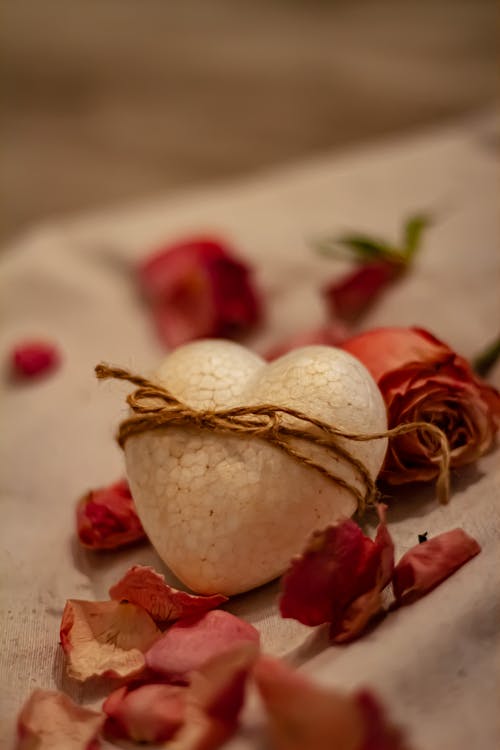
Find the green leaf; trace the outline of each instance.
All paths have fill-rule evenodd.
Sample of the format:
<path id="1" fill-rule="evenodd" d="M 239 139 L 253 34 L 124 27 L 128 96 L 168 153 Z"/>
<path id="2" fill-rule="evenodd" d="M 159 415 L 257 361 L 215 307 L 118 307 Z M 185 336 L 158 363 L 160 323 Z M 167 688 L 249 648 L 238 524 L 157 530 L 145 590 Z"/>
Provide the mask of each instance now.
<path id="1" fill-rule="evenodd" d="M 399 263 L 402 259 L 402 255 L 394 248 L 384 241 L 360 234 L 346 234 L 334 239 L 319 240 L 315 244 L 316 249 L 323 254 L 332 256 L 349 257 L 354 254 L 357 259 L 362 262 L 369 260 L 397 260 Z"/>
<path id="2" fill-rule="evenodd" d="M 431 224 L 431 219 L 428 215 L 420 214 L 409 218 L 405 223 L 404 228 L 403 251 L 405 257 L 407 261 L 410 261 L 420 246 L 423 231 Z"/>
<path id="3" fill-rule="evenodd" d="M 499 337 L 477 356 L 472 360 L 472 365 L 477 374 L 483 377 L 487 375 L 500 356 L 500 337 Z"/>

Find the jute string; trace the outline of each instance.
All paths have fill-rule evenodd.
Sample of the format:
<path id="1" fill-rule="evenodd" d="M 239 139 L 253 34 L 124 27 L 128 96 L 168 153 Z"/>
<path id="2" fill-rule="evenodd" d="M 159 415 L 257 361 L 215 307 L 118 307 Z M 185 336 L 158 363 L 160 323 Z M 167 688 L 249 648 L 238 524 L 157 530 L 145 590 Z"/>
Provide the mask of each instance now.
<path id="1" fill-rule="evenodd" d="M 381 432 L 364 434 L 347 432 L 295 409 L 271 404 L 263 404 L 214 410 L 200 410 L 194 409 L 181 402 L 162 386 L 126 370 L 101 363 L 96 366 L 95 371 L 98 380 L 114 379 L 127 381 L 137 386 L 136 390 L 128 395 L 126 400 L 134 415 L 123 420 L 119 426 L 117 440 L 122 449 L 130 437 L 152 430 L 161 430 L 171 426 L 189 426 L 222 434 L 238 435 L 247 438 L 259 438 L 276 447 L 297 461 L 323 475 L 338 486 L 347 490 L 355 497 L 360 513 L 376 502 L 377 490 L 375 482 L 364 464 L 339 443 L 339 438 L 361 442 L 395 437 L 417 431 L 428 437 L 435 450 L 435 458 L 439 466 L 437 492 L 440 502 L 447 503 L 449 496 L 449 478 L 450 450 L 446 436 L 442 430 L 435 425 L 422 421 L 405 423 Z M 326 455 L 335 457 L 350 465 L 363 486 L 362 490 L 350 483 L 307 455 L 291 443 L 293 439 L 319 447 L 325 451 Z M 284 420 L 287 416 L 299 421 L 299 426 L 287 425 Z M 311 427 L 318 428 L 310 432 Z"/>

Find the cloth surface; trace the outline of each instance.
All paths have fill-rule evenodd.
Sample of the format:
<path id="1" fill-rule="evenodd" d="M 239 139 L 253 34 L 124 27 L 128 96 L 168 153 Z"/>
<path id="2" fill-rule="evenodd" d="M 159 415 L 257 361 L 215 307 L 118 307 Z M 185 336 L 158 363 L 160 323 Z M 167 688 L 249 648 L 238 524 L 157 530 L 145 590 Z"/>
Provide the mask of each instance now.
<path id="1" fill-rule="evenodd" d="M 227 238 L 254 267 L 267 304 L 265 327 L 247 343 L 261 350 L 286 336 L 321 323 L 325 318 L 319 287 L 347 267 L 345 263 L 318 256 L 310 247 L 310 240 L 351 228 L 395 238 L 405 216 L 426 209 L 436 215 L 413 272 L 383 298 L 365 325 L 417 324 L 428 328 L 467 357 L 474 354 L 498 334 L 495 175 L 497 168 L 493 122 L 487 118 L 341 155 L 335 155 L 210 190 L 41 227 L 6 250 L 0 266 L 4 310 L 0 354 L 4 363 L 13 344 L 24 337 L 46 337 L 59 343 L 64 365 L 49 378 L 16 386 L 2 377 L 2 430 L 0 435 L 2 531 L 0 567 L 2 580 L 1 621 L 0 747 L 11 747 L 16 713 L 34 687 L 62 688 L 78 701 L 95 706 L 108 688 L 73 685 L 65 676 L 57 632 L 66 598 L 106 599 L 108 587 L 134 562 L 164 567 L 149 546 L 100 556 L 82 551 L 74 537 L 74 502 L 90 488 L 109 483 L 124 474 L 123 458 L 112 437 L 123 413 L 126 385 L 96 383 L 92 368 L 102 359 L 148 375 L 164 354 L 133 282 L 133 263 L 160 244 L 194 233 L 211 232 Z M 498 746 L 496 711 L 500 573 L 498 563 L 500 469 L 497 451 L 454 477 L 451 504 L 438 506 L 432 488 L 400 492 L 387 517 L 399 557 L 424 530 L 433 535 L 460 525 L 482 544 L 482 553 L 420 602 L 389 615 L 375 630 L 350 646 L 327 647 L 324 630 L 313 630 L 279 617 L 276 606 L 277 583 L 232 600 L 230 610 L 259 626 L 266 651 L 285 656 L 324 684 L 347 689 L 368 685 L 380 695 L 394 719 L 406 728 L 416 750 L 487 749 Z M 256 701 L 250 702 L 242 732 L 227 745 L 234 750 L 261 747 L 257 728 L 262 718 Z M 498 367 L 492 381 L 500 382 Z"/>

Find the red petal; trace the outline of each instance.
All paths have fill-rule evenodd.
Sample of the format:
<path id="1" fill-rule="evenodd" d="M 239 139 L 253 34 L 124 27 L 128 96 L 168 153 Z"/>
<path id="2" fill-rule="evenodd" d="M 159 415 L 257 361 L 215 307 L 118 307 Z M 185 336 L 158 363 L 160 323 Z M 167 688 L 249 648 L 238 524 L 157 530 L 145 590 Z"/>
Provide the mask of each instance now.
<path id="1" fill-rule="evenodd" d="M 394 554 L 392 541 L 385 525 L 383 506 L 379 511 L 381 520 L 375 541 L 368 538 L 352 520 L 345 520 L 320 532 L 314 533 L 304 553 L 293 560 L 282 581 L 283 594 L 279 603 L 282 617 L 292 617 L 307 625 L 319 625 L 326 622 L 332 623 L 331 632 L 333 640 L 342 641 L 353 638 L 363 630 L 367 623 L 381 608 L 380 592 L 388 583 L 392 575 Z"/>
<path id="2" fill-rule="evenodd" d="M 129 569 L 122 579 L 109 590 L 110 598 L 117 600 L 127 600 L 144 608 L 156 622 L 165 622 L 196 615 L 214 608 L 227 601 L 229 597 L 219 594 L 208 596 L 194 595 L 176 589 L 165 582 L 164 576 L 157 573 L 152 567 L 136 565 Z"/>
<path id="3" fill-rule="evenodd" d="M 62 693 L 53 691 L 35 690 L 22 708 L 18 718 L 18 739 L 15 750 L 75 750 L 99 750 L 100 746 L 97 737 L 103 722 L 104 717 L 100 714 L 77 705 L 68 697 Z"/>
<path id="4" fill-rule="evenodd" d="M 469 560 L 480 552 L 481 548 L 478 542 L 461 529 L 457 528 L 434 537 L 429 540 L 417 545 L 404 554 L 394 570 L 393 583 L 394 592 L 397 604 L 408 604 L 418 599 L 433 589 Z"/>
<path id="5" fill-rule="evenodd" d="M 147 538 L 137 514 L 127 481 L 121 480 L 109 486 L 91 491 L 79 501 L 76 512 L 77 520 L 77 532 L 81 544 L 87 548 L 94 550 L 113 550 L 142 541 Z"/>
<path id="6" fill-rule="evenodd" d="M 234 646 L 246 642 L 259 643 L 259 633 L 253 626 L 222 610 L 212 610 L 199 617 L 182 619 L 170 627 L 160 640 L 158 640 L 146 654 L 146 665 L 155 672 L 169 679 L 185 679 L 189 672 L 200 669 L 209 659 L 230 649 Z"/>
<path id="7" fill-rule="evenodd" d="M 316 345 L 339 346 L 348 338 L 348 330 L 342 323 L 336 323 L 324 327 L 300 333 L 273 347 L 263 355 L 266 360 L 271 361 L 279 357 L 296 348 L 311 345 Z"/>
<path id="8" fill-rule="evenodd" d="M 283 662 L 262 656 L 257 663 L 254 672 L 256 683 L 268 714 L 270 736 L 274 750 L 304 750 L 308 748 L 316 750 L 390 750 L 404 750 L 401 735 L 388 724 L 375 698 L 366 691 L 352 697 L 314 685 L 302 675 L 295 672 Z"/>
<path id="9" fill-rule="evenodd" d="M 129 739 L 136 742 L 158 742 L 170 739 L 181 726 L 185 718 L 185 696 L 186 688 L 176 686 L 160 684 L 147 684 L 131 690 L 126 687 L 122 687 L 112 693 L 103 704 L 103 710 L 107 717 L 105 728 L 106 735 L 111 738 L 120 738 Z"/>
<path id="10" fill-rule="evenodd" d="M 254 325 L 260 317 L 260 301 L 251 281 L 249 268 L 235 258 L 231 249 L 216 240 L 201 237 L 192 239 L 166 247 L 144 261 L 138 269 L 138 279 L 146 298 L 152 309 L 160 336 L 169 347 L 174 347 L 194 339 L 213 336 L 231 336 Z"/>
<path id="11" fill-rule="evenodd" d="M 362 265 L 346 276 L 328 285 L 323 291 L 331 312 L 332 316 L 348 321 L 355 321 L 371 307 L 387 286 L 391 283 L 401 274 L 402 268 L 399 264 L 383 261 L 379 261 Z"/>
<path id="12" fill-rule="evenodd" d="M 68 658 L 68 674 L 81 682 L 95 676 L 104 676 L 126 678 L 139 674 L 145 666 L 144 654 L 161 634 L 150 617 L 143 609 L 132 604 L 111 601 L 95 602 L 68 600 L 63 613 L 60 632 L 61 644 Z"/>
<path id="13" fill-rule="evenodd" d="M 13 350 L 11 354 L 11 368 L 12 372 L 15 377 L 28 379 L 40 376 L 56 369 L 60 362 L 60 356 L 56 347 L 51 343 L 40 341 L 26 341 L 17 345 Z"/>

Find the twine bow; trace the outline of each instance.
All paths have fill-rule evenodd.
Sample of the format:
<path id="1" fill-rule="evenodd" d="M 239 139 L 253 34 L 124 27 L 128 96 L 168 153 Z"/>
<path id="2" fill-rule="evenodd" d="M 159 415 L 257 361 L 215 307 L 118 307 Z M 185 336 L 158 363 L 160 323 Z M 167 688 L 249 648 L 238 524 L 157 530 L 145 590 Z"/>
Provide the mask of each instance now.
<path id="1" fill-rule="evenodd" d="M 152 430 L 161 430 L 173 426 L 189 426 L 209 431 L 262 439 L 279 449 L 294 459 L 323 475 L 338 486 L 347 490 L 355 497 L 360 514 L 377 501 L 377 490 L 375 482 L 364 463 L 355 457 L 339 442 L 339 438 L 361 442 L 394 437 L 416 431 L 421 431 L 432 441 L 439 466 L 437 489 L 439 500 L 444 503 L 448 502 L 450 452 L 446 436 L 442 430 L 435 425 L 421 421 L 400 424 L 394 428 L 376 433 L 363 434 L 347 432 L 295 409 L 271 404 L 263 404 L 214 410 L 196 410 L 183 403 L 162 386 L 126 370 L 101 363 L 96 366 L 95 371 L 98 380 L 115 379 L 127 381 L 137 386 L 136 390 L 128 395 L 126 400 L 134 414 L 120 422 L 117 437 L 118 444 L 123 448 L 130 437 Z M 333 456 L 347 462 L 361 483 L 363 490 L 339 476 L 292 444 L 293 439 L 322 448 L 328 456 Z M 302 423 L 295 427 L 285 423 L 284 417 L 291 417 Z"/>

